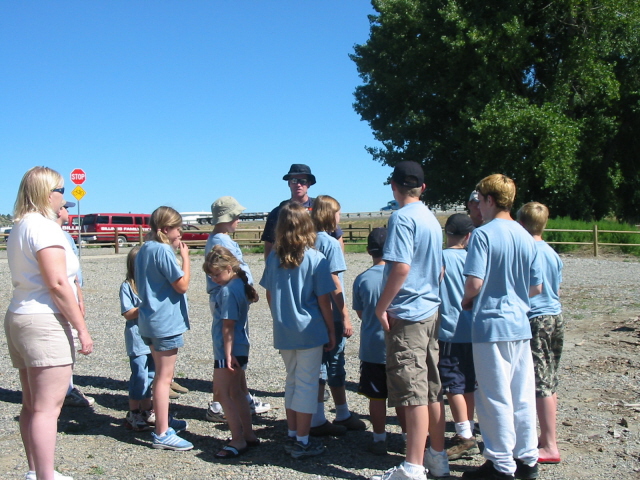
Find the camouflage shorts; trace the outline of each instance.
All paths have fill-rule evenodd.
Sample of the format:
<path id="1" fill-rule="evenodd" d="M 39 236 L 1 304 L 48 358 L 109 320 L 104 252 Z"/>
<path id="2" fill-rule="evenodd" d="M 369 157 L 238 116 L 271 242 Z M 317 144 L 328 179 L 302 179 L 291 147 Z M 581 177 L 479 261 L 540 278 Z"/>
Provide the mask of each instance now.
<path id="1" fill-rule="evenodd" d="M 532 333 L 531 346 L 535 373 L 536 393 L 536 397 L 547 397 L 556 393 L 558 384 L 558 369 L 563 347 L 564 337 L 564 323 L 562 315 L 543 315 L 529 319 Z"/>

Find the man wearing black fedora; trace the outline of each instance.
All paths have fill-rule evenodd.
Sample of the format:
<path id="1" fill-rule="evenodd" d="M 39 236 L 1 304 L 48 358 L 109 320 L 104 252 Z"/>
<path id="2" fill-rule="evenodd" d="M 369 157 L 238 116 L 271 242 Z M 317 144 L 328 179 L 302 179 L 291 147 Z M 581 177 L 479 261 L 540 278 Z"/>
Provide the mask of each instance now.
<path id="1" fill-rule="evenodd" d="M 291 198 L 282 202 L 269 213 L 261 239 L 264 243 L 264 258 L 266 259 L 271 251 L 275 240 L 275 230 L 280 209 L 283 205 L 289 201 L 293 201 L 301 204 L 309 210 L 312 209 L 315 198 L 309 197 L 308 192 L 309 187 L 316 183 L 316 178 L 311 172 L 310 167 L 304 164 L 292 164 L 289 171 L 283 178 L 287 182 L 291 192 Z M 331 235 L 338 239 L 342 246 L 342 231 L 338 226 L 337 230 Z"/>

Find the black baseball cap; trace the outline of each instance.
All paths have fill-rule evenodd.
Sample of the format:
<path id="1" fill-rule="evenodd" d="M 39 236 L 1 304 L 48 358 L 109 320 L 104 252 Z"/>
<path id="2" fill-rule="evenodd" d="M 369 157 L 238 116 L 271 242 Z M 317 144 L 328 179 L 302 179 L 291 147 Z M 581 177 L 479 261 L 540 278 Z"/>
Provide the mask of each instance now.
<path id="1" fill-rule="evenodd" d="M 315 176 L 311 172 L 310 167 L 304 164 L 292 164 L 288 173 L 284 177 L 283 175 L 283 180 L 288 181 L 294 175 L 306 175 L 308 178 L 310 186 L 315 184 L 316 180 Z"/>
<path id="2" fill-rule="evenodd" d="M 475 228 L 470 217 L 467 214 L 457 213 L 450 216 L 447 220 L 445 224 L 445 233 L 449 235 L 458 236 L 463 236 L 473 231 Z"/>
<path id="3" fill-rule="evenodd" d="M 372 230 L 368 236 L 367 241 L 367 247 L 368 251 L 372 256 L 377 257 L 382 257 L 384 247 L 387 235 L 387 228 L 383 227 L 377 227 Z"/>
<path id="4" fill-rule="evenodd" d="M 402 161 L 395 166 L 391 179 L 397 184 L 409 188 L 421 187 L 424 183 L 424 173 L 421 165 L 413 161 Z"/>

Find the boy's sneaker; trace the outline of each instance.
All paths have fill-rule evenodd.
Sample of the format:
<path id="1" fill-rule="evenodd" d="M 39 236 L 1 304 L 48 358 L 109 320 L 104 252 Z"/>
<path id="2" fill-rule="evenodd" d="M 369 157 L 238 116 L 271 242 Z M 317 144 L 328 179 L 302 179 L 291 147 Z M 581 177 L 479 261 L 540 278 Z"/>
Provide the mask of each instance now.
<path id="1" fill-rule="evenodd" d="M 263 402 L 257 397 L 252 395 L 249 403 L 251 414 L 260 414 L 265 413 L 271 409 L 271 404 Z"/>
<path id="2" fill-rule="evenodd" d="M 417 475 L 411 475 L 404 469 L 404 465 L 402 464 L 386 471 L 380 475 L 375 475 L 370 478 L 370 480 L 426 480 L 427 478 L 426 473 L 423 468 L 421 473 Z"/>
<path id="3" fill-rule="evenodd" d="M 193 444 L 183 439 L 177 435 L 173 428 L 169 427 L 165 434 L 161 436 L 156 435 L 153 431 L 152 436 L 153 440 L 152 447 L 158 449 L 163 449 L 181 451 L 191 450 L 193 448 Z"/>
<path id="4" fill-rule="evenodd" d="M 144 419 L 142 413 L 138 412 L 129 411 L 125 419 L 125 428 L 135 431 L 147 431 L 151 428 Z"/>
<path id="5" fill-rule="evenodd" d="M 338 436 L 345 435 L 347 431 L 346 427 L 342 425 L 333 424 L 327 420 L 325 423 L 319 426 L 310 428 L 310 436 Z"/>
<path id="6" fill-rule="evenodd" d="M 437 478 L 450 476 L 450 471 L 448 459 L 446 451 L 436 452 L 434 455 L 430 447 L 425 451 L 424 458 L 424 463 L 426 468 L 431 475 Z"/>
<path id="7" fill-rule="evenodd" d="M 359 418 L 357 414 L 353 412 L 349 412 L 351 413 L 347 419 L 338 421 L 339 420 L 334 420 L 333 423 L 335 425 L 345 426 L 347 430 L 360 431 L 366 430 L 366 424 L 361 420 Z"/>
<path id="8" fill-rule="evenodd" d="M 456 433 L 452 439 L 452 446 L 446 451 L 449 460 L 456 460 L 466 456 L 474 455 L 479 453 L 479 451 L 476 439 L 474 437 L 468 438 L 463 437 L 457 434 Z"/>
<path id="9" fill-rule="evenodd" d="M 210 402 L 207 409 L 205 416 L 205 420 L 212 422 L 223 423 L 227 423 L 227 420 L 222 410 L 216 412 L 213 408 L 213 402 Z"/>
<path id="10" fill-rule="evenodd" d="M 373 454 L 376 455 L 382 456 L 387 455 L 387 441 L 378 441 L 376 442 L 371 442 L 367 448 L 368 451 Z"/>
<path id="11" fill-rule="evenodd" d="M 287 435 L 286 438 L 284 445 L 284 451 L 288 454 L 290 455 L 297 440 L 295 436 L 292 437 Z"/>
<path id="12" fill-rule="evenodd" d="M 467 471 L 462 474 L 462 479 L 474 480 L 478 480 L 482 479 L 489 480 L 514 480 L 514 476 L 510 474 L 501 472 L 495 469 L 493 462 L 488 459 L 483 465 L 473 470 Z"/>
<path id="13" fill-rule="evenodd" d="M 292 458 L 296 459 L 320 455 L 320 454 L 324 453 L 325 449 L 324 445 L 318 440 L 314 438 L 309 438 L 309 442 L 306 444 L 296 441 L 292 448 L 291 453 Z"/>
<path id="14" fill-rule="evenodd" d="M 154 426 L 156 422 L 155 413 L 153 409 L 151 410 L 143 411 L 142 414 L 143 418 L 148 425 Z"/>
<path id="15" fill-rule="evenodd" d="M 96 400 L 92 397 L 84 395 L 76 386 L 66 396 L 63 404 L 64 406 L 79 407 L 92 407 Z"/>
<path id="16" fill-rule="evenodd" d="M 179 433 L 186 430 L 188 428 L 188 424 L 187 422 L 183 420 L 179 420 L 172 417 L 169 417 L 169 427 L 175 431 L 175 433 Z"/>
<path id="17" fill-rule="evenodd" d="M 516 471 L 514 475 L 516 479 L 529 480 L 533 480 L 538 478 L 538 462 L 531 466 L 526 465 L 523 461 L 519 459 L 515 459 L 516 465 Z"/>
<path id="18" fill-rule="evenodd" d="M 72 480 L 74 479 L 70 476 L 65 476 L 54 470 L 54 480 Z M 25 475 L 25 480 L 37 480 L 37 476 L 35 471 L 28 471 Z"/>
<path id="19" fill-rule="evenodd" d="M 171 390 L 180 394 L 184 394 L 189 393 L 189 389 L 188 389 L 184 387 L 179 384 L 173 380 L 170 385 Z"/>

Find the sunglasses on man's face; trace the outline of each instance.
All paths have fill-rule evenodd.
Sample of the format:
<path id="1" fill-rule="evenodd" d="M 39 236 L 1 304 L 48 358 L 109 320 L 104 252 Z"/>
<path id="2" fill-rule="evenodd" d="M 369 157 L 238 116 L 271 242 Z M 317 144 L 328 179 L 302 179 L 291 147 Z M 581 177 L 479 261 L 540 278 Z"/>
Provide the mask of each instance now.
<path id="1" fill-rule="evenodd" d="M 57 192 L 61 194 L 64 194 L 65 192 L 65 188 L 63 187 L 61 188 L 56 188 L 51 190 L 51 192 Z"/>
<path id="2" fill-rule="evenodd" d="M 304 179 L 293 178 L 289 179 L 289 184 L 294 185 L 298 184 L 304 186 L 308 185 L 309 183 L 308 179 Z"/>

